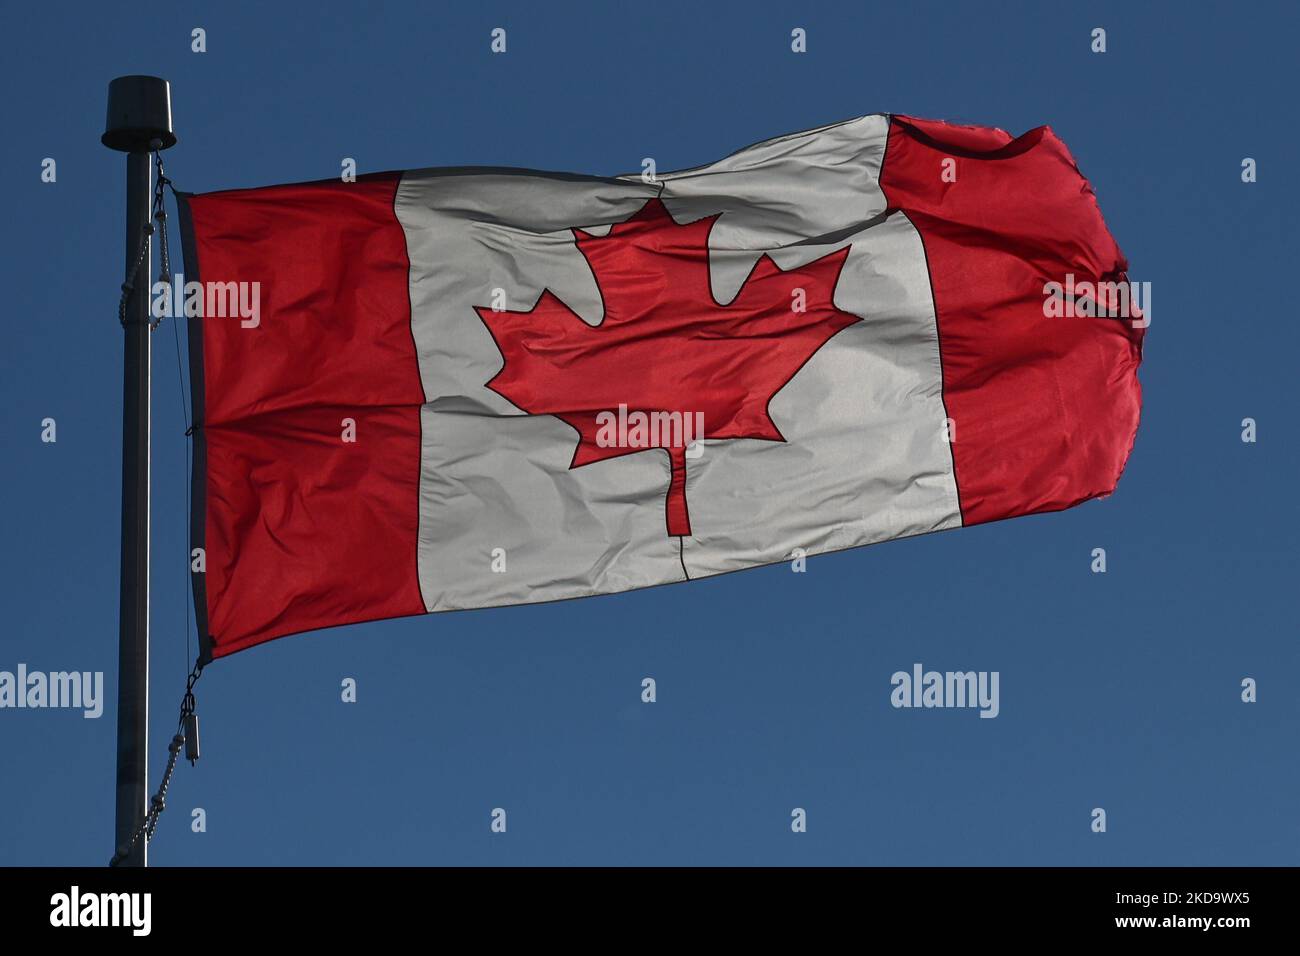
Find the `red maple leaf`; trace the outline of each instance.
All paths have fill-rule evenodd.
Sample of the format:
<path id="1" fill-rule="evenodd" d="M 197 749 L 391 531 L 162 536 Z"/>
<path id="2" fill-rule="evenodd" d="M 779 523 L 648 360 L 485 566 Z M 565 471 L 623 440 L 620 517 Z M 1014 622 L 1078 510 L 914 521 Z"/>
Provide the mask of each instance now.
<path id="1" fill-rule="evenodd" d="M 794 270 L 781 271 L 767 255 L 761 256 L 733 301 L 725 306 L 714 300 L 710 284 L 708 235 L 718 215 L 679 226 L 657 198 L 601 238 L 575 228 L 575 243 L 591 267 L 605 307 L 601 324 L 590 327 L 554 294 L 545 289 L 531 310 L 511 312 L 475 307 L 505 360 L 502 370 L 486 385 L 530 415 L 554 415 L 578 430 L 579 442 L 569 468 L 651 449 L 665 449 L 672 467 L 666 502 L 668 536 L 688 536 L 691 532 L 685 492 L 685 430 L 666 427 L 666 415 L 703 416 L 704 439 L 785 440 L 767 412 L 771 399 L 832 336 L 861 319 L 834 308 L 833 293 L 849 251 L 847 247 Z M 602 445 L 599 433 L 623 405 L 628 413 L 658 414 L 663 427 L 644 447 L 608 444 L 608 427 Z M 796 290 L 803 290 L 803 311 L 797 310 Z"/>

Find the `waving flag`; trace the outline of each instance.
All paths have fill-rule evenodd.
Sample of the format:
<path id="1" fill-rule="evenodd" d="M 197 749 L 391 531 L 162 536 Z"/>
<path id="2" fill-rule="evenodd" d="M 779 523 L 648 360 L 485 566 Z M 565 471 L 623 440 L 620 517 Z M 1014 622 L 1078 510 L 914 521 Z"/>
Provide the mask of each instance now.
<path id="1" fill-rule="evenodd" d="M 401 615 L 572 598 L 675 582 L 999 518 L 1063 509 L 1114 490 L 1135 438 L 1141 400 L 1137 377 L 1144 321 L 1111 308 L 1128 268 L 1068 150 L 1045 126 L 1014 139 L 1003 131 L 878 114 L 758 144 L 710 166 L 652 177 L 603 178 L 513 170 L 427 170 L 182 197 L 196 437 L 193 537 L 205 560 L 193 578 L 206 656 L 221 656 L 292 632 Z M 1072 307 L 1063 318 L 1049 290 L 1065 288 Z"/>

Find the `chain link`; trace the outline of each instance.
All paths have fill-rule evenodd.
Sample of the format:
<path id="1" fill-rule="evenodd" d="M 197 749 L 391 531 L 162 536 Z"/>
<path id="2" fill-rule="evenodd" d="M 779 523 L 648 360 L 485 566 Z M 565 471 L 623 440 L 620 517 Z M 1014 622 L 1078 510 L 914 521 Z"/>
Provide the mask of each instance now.
<path id="1" fill-rule="evenodd" d="M 154 218 L 159 222 L 160 256 L 160 281 L 165 283 L 170 293 L 173 279 L 170 267 L 166 208 L 164 189 L 173 185 L 165 174 L 160 150 L 155 150 L 154 154 L 157 174 L 154 201 Z M 151 329 L 157 328 L 161 321 L 160 317 L 151 324 Z"/>
<path id="2" fill-rule="evenodd" d="M 195 701 L 193 687 L 201 675 L 202 665 L 197 663 L 188 678 L 186 692 L 182 702 L 177 731 L 168 746 L 169 755 L 159 788 L 152 798 L 144 819 L 125 846 L 119 847 L 109 864 L 110 868 L 116 866 L 126 859 L 143 836 L 146 844 L 153 838 L 159 817 L 166 808 L 166 796 L 181 748 L 185 745 L 185 733 L 186 719 L 195 712 Z"/>
<path id="3" fill-rule="evenodd" d="M 171 280 L 165 198 L 165 189 L 173 186 L 165 174 L 160 150 L 154 149 L 154 159 L 157 173 L 151 210 L 151 220 L 144 224 L 137 253 L 130 273 L 122 285 L 119 303 L 119 322 L 124 328 L 127 324 L 127 309 L 130 296 L 135 288 L 135 284 L 148 257 L 149 241 L 155 231 L 154 220 L 157 220 L 160 242 L 160 282 L 166 283 L 170 290 Z M 161 321 L 160 317 L 149 323 L 150 331 L 156 329 Z"/>

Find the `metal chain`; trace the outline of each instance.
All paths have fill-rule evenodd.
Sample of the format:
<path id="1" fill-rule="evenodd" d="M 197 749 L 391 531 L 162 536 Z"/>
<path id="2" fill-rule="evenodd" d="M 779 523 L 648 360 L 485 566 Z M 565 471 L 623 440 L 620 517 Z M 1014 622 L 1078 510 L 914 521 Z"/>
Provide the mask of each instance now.
<path id="1" fill-rule="evenodd" d="M 158 221 L 160 234 L 160 280 L 170 286 L 171 281 L 165 201 L 165 188 L 172 187 L 172 183 L 165 175 L 160 150 L 154 149 L 154 157 L 157 173 L 151 212 L 151 221 L 144 224 L 136 257 L 130 273 L 122 285 L 119 303 L 119 323 L 125 327 L 127 323 L 126 313 L 130 295 L 134 291 L 136 281 L 148 256 L 149 241 L 155 230 L 153 220 Z M 161 322 L 161 317 L 149 323 L 150 330 L 156 329 Z"/>
<path id="2" fill-rule="evenodd" d="M 153 230 L 152 223 L 145 223 L 139 249 L 135 262 L 129 275 L 122 285 L 119 306 L 119 321 L 124 328 L 127 324 L 126 312 L 130 295 L 134 288 L 134 284 L 148 249 L 148 239 L 152 234 Z"/>
<path id="3" fill-rule="evenodd" d="M 166 807 L 166 796 L 179 754 L 186 741 L 185 733 L 186 719 L 195 712 L 195 701 L 193 687 L 201 675 L 202 665 L 196 664 L 187 681 L 187 688 L 181 706 L 177 731 L 168 746 L 169 755 L 159 788 L 152 798 L 144 819 L 125 846 L 119 847 L 109 864 L 110 868 L 116 866 L 126 859 L 142 837 L 148 842 L 152 840 L 159 818 Z"/>
<path id="4" fill-rule="evenodd" d="M 157 175 L 155 190 L 153 216 L 159 223 L 160 243 L 160 282 L 165 283 L 170 293 L 173 278 L 170 268 L 166 209 L 164 189 L 173 185 L 165 174 L 160 150 L 155 150 L 154 153 Z M 154 329 L 162 322 L 160 317 L 151 324 L 150 328 Z"/>

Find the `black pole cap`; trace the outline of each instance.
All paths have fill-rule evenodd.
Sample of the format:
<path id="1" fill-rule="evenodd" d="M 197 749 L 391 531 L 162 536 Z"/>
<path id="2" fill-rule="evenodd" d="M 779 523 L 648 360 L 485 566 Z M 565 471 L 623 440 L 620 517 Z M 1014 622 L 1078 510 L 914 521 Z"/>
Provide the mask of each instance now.
<path id="1" fill-rule="evenodd" d="M 114 78 L 109 85 L 106 127 L 100 142 L 112 149 L 125 152 L 146 152 L 154 148 L 168 149 L 178 141 L 172 129 L 169 81 L 157 77 L 133 75 Z"/>

